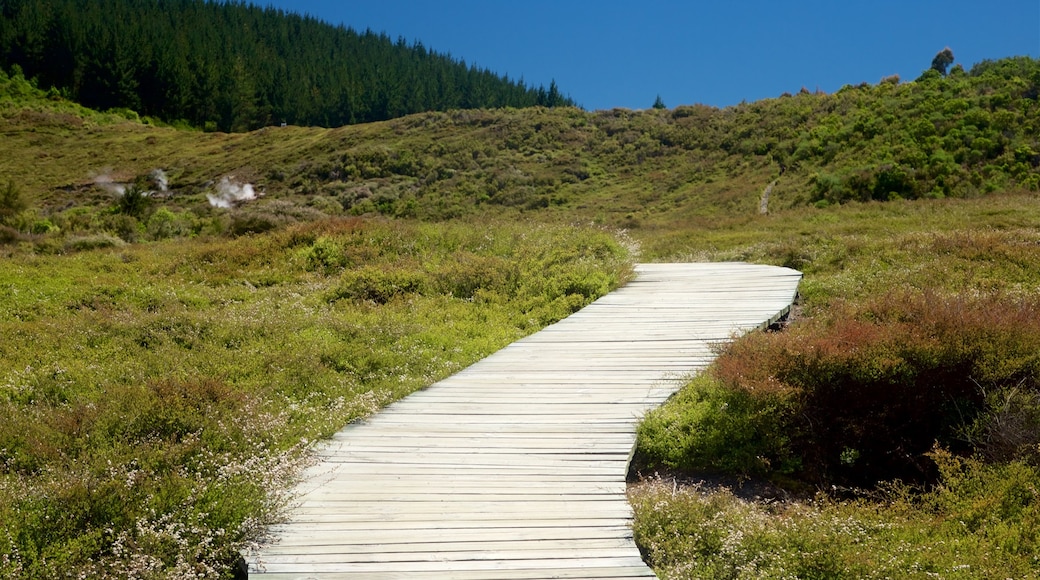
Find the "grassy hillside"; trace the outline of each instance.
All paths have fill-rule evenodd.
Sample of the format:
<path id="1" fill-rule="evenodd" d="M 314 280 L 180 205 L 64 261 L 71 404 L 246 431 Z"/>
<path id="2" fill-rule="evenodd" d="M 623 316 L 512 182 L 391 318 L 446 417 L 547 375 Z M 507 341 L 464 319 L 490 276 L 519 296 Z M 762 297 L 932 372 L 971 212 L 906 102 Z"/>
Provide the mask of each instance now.
<path id="1" fill-rule="evenodd" d="M 799 94 L 720 110 L 695 106 L 662 111 L 486 110 L 431 113 L 340 129 L 273 128 L 242 134 L 201 133 L 142 123 L 132 111 L 96 113 L 38 91 L 24 77 L 0 75 L 0 326 L 0 470 L 1 574 L 55 576 L 63 566 L 97 575 L 218 576 L 233 554 L 277 510 L 278 494 L 306 442 L 567 313 L 625 280 L 630 259 L 741 260 L 790 266 L 805 272 L 799 312 L 785 332 L 747 337 L 721 353 L 719 364 L 643 424 L 636 463 L 643 474 L 770 483 L 787 502 L 747 502 L 726 491 L 686 490 L 652 478 L 633 489 L 637 539 L 662 577 L 1027 577 L 1038 568 L 1040 403 L 1037 297 L 1040 293 L 1039 62 L 1010 58 L 915 80 L 846 88 L 834 95 Z M 272 474 L 268 481 L 247 477 L 258 468 Z"/>
<path id="2" fill-rule="evenodd" d="M 982 63 L 965 72 L 957 68 L 946 78 L 931 70 L 914 82 L 847 87 L 835 95 L 800 94 L 720 110 L 697 106 L 669 110 L 584 112 L 574 109 L 479 110 L 421 114 L 387 122 L 333 129 L 270 128 L 246 134 L 200 134 L 70 111 L 71 105 L 42 98 L 21 81 L 2 80 L 0 117 L 9 154 L 0 164 L 0 180 L 14 183 L 46 219 L 69 233 L 98 228 L 78 223 L 115 205 L 112 193 L 96 183 L 100 177 L 156 190 L 148 175 L 159 168 L 169 176 L 169 190 L 157 195 L 151 207 L 190 212 L 198 231 L 254 230 L 323 215 L 368 214 L 436 220 L 470 216 L 525 214 L 538 219 L 579 219 L 640 232 L 648 258 L 681 252 L 691 233 L 745 224 L 757 217 L 767 185 L 773 184 L 766 207 L 774 214 L 852 201 L 975 197 L 998 191 L 1036 189 L 1040 180 L 1040 62 L 1022 58 Z M 238 185 L 250 184 L 263 198 L 228 211 L 215 211 L 207 201 L 225 178 Z M 131 221 L 100 226 L 117 235 L 132 236 Z M 146 228 L 148 215 L 135 215 L 136 225 Z"/>

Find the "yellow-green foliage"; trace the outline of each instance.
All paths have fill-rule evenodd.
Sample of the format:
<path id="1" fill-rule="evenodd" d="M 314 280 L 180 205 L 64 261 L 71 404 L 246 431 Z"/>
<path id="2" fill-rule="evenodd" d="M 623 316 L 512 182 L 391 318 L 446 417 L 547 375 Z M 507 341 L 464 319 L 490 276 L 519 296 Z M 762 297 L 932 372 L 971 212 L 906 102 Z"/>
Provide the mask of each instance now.
<path id="1" fill-rule="evenodd" d="M 660 468 L 678 472 L 730 475 L 740 478 L 788 475 L 800 466 L 789 448 L 789 437 L 785 420 L 791 404 L 776 395 L 755 396 L 745 391 L 728 388 L 709 375 L 700 375 L 692 380 L 667 404 L 648 413 L 639 425 L 636 454 L 631 468 L 638 473 L 649 474 Z"/>
<path id="2" fill-rule="evenodd" d="M 1036 489 L 1040 475 L 1035 467 L 1018 462 L 992 466 L 954 460 L 940 453 L 937 457 L 948 475 L 943 486 L 923 495 L 896 484 L 871 500 L 836 502 L 820 496 L 815 502 L 758 502 L 741 499 L 728 490 L 677 486 L 670 480 L 650 479 L 630 488 L 629 496 L 636 513 L 633 531 L 647 561 L 663 580 L 760 579 L 918 579 L 1035 578 L 1040 565 L 1040 536 L 1036 533 L 1040 522 L 1040 502 Z"/>
<path id="3" fill-rule="evenodd" d="M 14 255 L 0 269 L 0 495 L 0 577 L 58 577 L 68 572 L 89 577 L 219 577 L 237 553 L 277 513 L 286 484 L 306 457 L 307 442 L 324 436 L 390 402 L 458 370 L 621 284 L 631 274 L 625 251 L 608 234 L 592 229 L 525 224 L 429 225 L 349 219 L 300 225 L 274 234 L 141 245 L 83 244 L 99 248 L 62 256 Z"/>

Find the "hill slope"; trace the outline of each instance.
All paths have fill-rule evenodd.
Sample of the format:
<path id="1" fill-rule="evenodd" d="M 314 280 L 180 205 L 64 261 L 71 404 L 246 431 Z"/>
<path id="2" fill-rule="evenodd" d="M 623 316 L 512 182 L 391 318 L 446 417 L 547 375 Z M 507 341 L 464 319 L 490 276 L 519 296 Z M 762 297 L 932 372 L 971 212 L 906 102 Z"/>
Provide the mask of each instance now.
<path id="1" fill-rule="evenodd" d="M 269 128 L 245 134 L 200 133 L 163 128 L 83 111 L 59 100 L 46 100 L 23 80 L 0 80 L 6 98 L 0 116 L 8 154 L 0 168 L 0 181 L 9 180 L 31 197 L 41 216 L 66 230 L 80 228 L 66 218 L 71 206 L 107 213 L 116 200 L 106 179 L 156 188 L 148 178 L 157 168 L 167 173 L 169 189 L 154 197 L 152 206 L 190 212 L 203 229 L 249 231 L 322 215 L 379 213 L 388 216 L 439 220 L 465 216 L 524 212 L 542 219 L 579 219 L 654 234 L 681 235 L 692 228 L 715 228 L 752 219 L 759 213 L 764 189 L 772 183 L 769 212 L 855 201 L 978 196 L 999 190 L 1036 190 L 1040 181 L 1040 63 L 1028 57 L 981 63 L 968 72 L 957 69 L 946 78 L 930 71 L 914 82 L 847 87 L 833 95 L 802 94 L 721 109 L 697 106 L 667 110 L 586 112 L 571 108 L 482 110 L 424 113 L 390 121 L 333 129 Z M 228 209 L 213 208 L 207 199 L 218 196 L 224 180 L 264 195 Z M 130 217 L 146 222 L 147 213 Z"/>

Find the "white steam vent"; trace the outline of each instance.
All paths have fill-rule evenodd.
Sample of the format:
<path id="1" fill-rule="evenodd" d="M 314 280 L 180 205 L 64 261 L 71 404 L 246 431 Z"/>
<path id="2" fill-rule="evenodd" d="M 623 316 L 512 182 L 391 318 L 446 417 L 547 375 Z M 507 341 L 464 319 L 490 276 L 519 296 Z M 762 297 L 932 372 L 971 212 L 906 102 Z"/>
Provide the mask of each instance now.
<path id="1" fill-rule="evenodd" d="M 164 170 L 160 168 L 156 168 L 149 174 L 153 181 L 159 189 L 159 192 L 164 193 L 168 192 L 169 186 L 169 180 L 167 175 Z"/>
<path id="2" fill-rule="evenodd" d="M 112 175 L 107 170 L 101 174 L 96 176 L 93 180 L 96 185 L 116 196 L 120 197 L 125 193 L 126 185 L 115 181 Z"/>
<path id="3" fill-rule="evenodd" d="M 235 204 L 241 202 L 255 200 L 257 195 L 252 184 L 247 183 L 241 184 L 233 181 L 231 177 L 224 177 L 216 186 L 216 193 L 207 194 L 207 198 L 212 207 L 229 208 Z"/>
<path id="4" fill-rule="evenodd" d="M 94 176 L 93 183 L 116 197 L 122 197 L 130 184 L 128 183 L 117 181 L 112 174 L 111 169 L 105 169 L 101 174 Z M 164 194 L 169 192 L 169 180 L 168 176 L 164 170 L 160 168 L 156 168 L 149 173 L 149 176 L 157 190 L 146 190 L 142 192 L 143 195 L 149 196 L 159 193 Z"/>

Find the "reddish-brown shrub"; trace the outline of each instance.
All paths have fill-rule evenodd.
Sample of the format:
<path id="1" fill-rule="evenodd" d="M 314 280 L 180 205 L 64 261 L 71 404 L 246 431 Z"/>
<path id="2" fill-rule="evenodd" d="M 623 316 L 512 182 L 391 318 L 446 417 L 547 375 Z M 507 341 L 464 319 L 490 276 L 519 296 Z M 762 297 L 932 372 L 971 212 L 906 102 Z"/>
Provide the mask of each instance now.
<path id="1" fill-rule="evenodd" d="M 936 442 L 963 453 L 982 451 L 961 435 L 987 411 L 986 392 L 1015 386 L 1037 392 L 1040 388 L 1040 305 L 1036 300 L 1001 297 L 968 298 L 896 292 L 861 305 L 839 304 L 826 319 L 806 321 L 784 333 L 751 335 L 734 343 L 719 357 L 715 372 L 726 385 L 753 393 L 781 393 L 795 402 L 788 420 L 795 449 L 801 455 L 806 479 L 866 486 L 881 480 L 897 478 L 918 482 L 931 481 L 935 476 L 933 464 L 926 455 Z"/>

